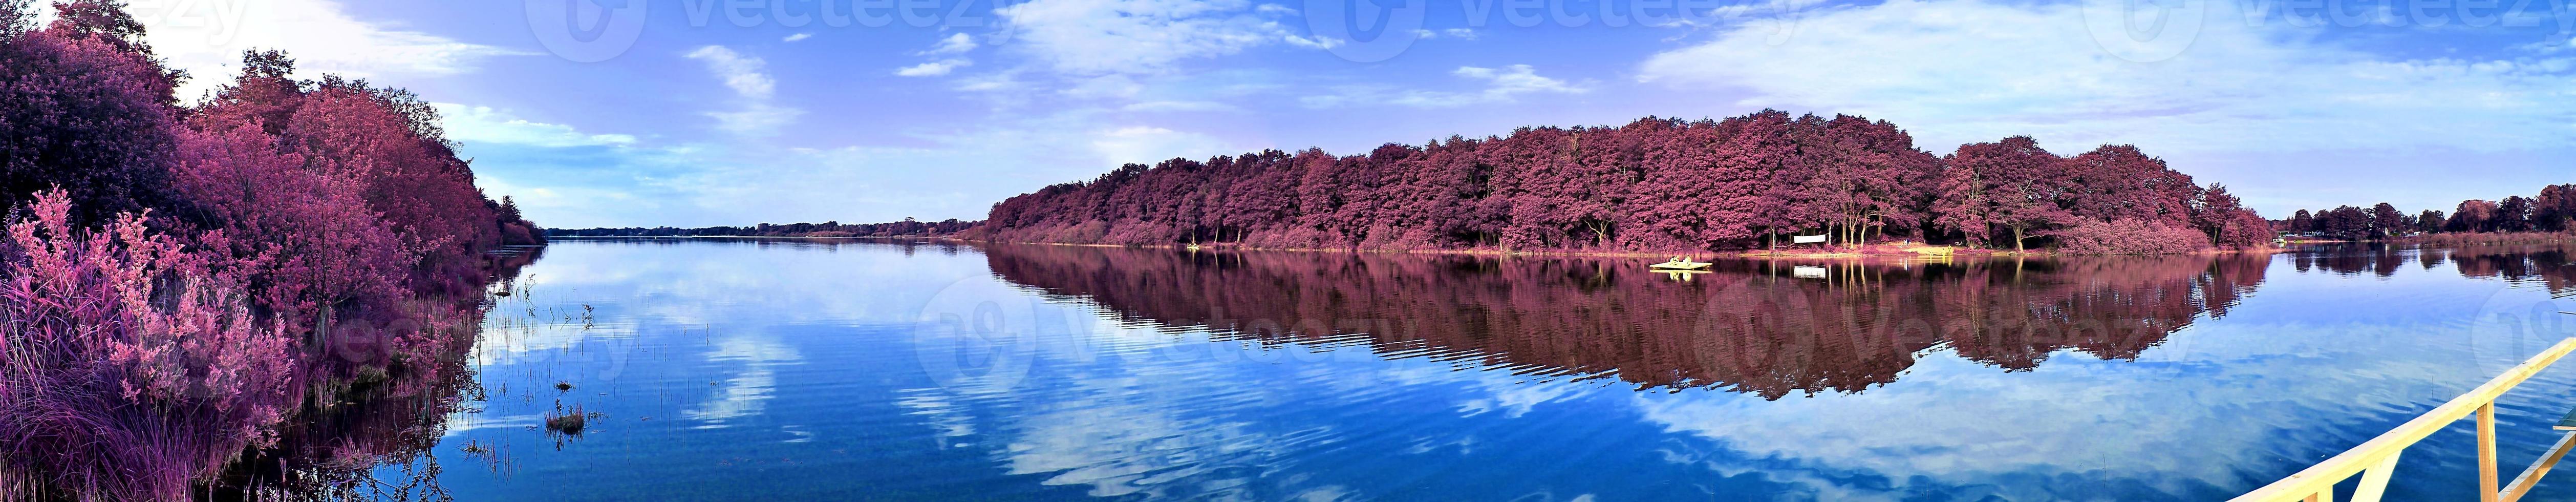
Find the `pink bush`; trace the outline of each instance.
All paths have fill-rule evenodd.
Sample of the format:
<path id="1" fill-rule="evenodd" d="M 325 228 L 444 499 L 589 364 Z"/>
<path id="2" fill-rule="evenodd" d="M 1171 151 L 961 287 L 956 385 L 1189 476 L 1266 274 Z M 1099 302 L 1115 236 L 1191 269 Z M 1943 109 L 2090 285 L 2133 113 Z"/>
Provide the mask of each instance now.
<path id="1" fill-rule="evenodd" d="M 33 493 L 56 489 L 82 499 L 187 499 L 193 482 L 210 477 L 243 449 L 273 441 L 272 428 L 298 400 L 287 339 L 275 325 L 254 320 L 237 276 L 208 268 L 219 257 L 185 251 L 177 239 L 147 231 L 144 217 L 127 214 L 99 231 L 72 227 L 72 206 L 64 190 L 39 193 L 30 216 L 7 225 L 8 265 L 0 274 L 0 321 L 5 321 L 6 351 L 0 351 L 0 449 L 0 493 Z"/>
<path id="2" fill-rule="evenodd" d="M 56 3 L 57 20 L 39 32 L 0 25 L 0 208 L 34 202 L 0 242 L 0 437 L 0 497 L 93 500 L 173 500 L 203 494 L 249 448 L 268 448 L 289 415 L 327 411 L 302 408 L 303 392 L 337 389 L 360 375 L 391 378 L 369 392 L 402 395 L 433 392 L 471 343 L 483 285 L 492 280 L 494 246 L 543 242 L 513 204 L 484 199 L 466 162 L 454 156 L 428 103 L 407 92 L 328 76 L 318 81 L 292 80 L 292 60 L 275 51 L 246 54 L 241 76 L 196 107 L 180 107 L 171 92 L 176 74 L 162 68 L 121 1 L 71 0 Z M 28 20 L 27 2 L 0 1 L 0 21 Z"/>
<path id="3" fill-rule="evenodd" d="M 290 149 L 303 155 L 310 170 L 357 183 L 368 205 L 398 231 L 407 247 L 425 252 L 424 259 L 431 261 L 455 261 L 498 245 L 500 236 L 483 196 L 472 184 L 470 170 L 436 137 L 422 134 L 435 127 L 436 115 L 401 91 L 365 87 L 365 83 L 326 81 L 316 90 L 307 94 L 280 137 Z"/>
<path id="4" fill-rule="evenodd" d="M 120 52 L 111 44 L 40 30 L 0 41 L 0 207 L 22 206 L 31 194 L 54 186 L 66 190 L 76 204 L 76 221 L 94 224 L 116 214 L 150 208 L 171 209 L 167 167 L 172 147 L 171 114 L 154 90 L 167 88 L 150 64 Z"/>
<path id="5" fill-rule="evenodd" d="M 301 326 L 324 326 L 347 311 L 390 308 L 402 291 L 403 277 L 418 260 L 418 251 L 405 248 L 392 228 L 370 210 L 358 183 L 305 169 L 302 156 L 276 152 L 273 139 L 251 124 L 217 120 L 200 126 L 208 130 L 181 132 L 181 161 L 175 177 L 178 190 L 219 222 L 229 238 L 223 242 L 235 261 L 246 266 L 246 277 L 260 292 L 257 304 Z"/>
<path id="6" fill-rule="evenodd" d="M 2207 236 L 2194 229 L 2132 219 L 2120 219 L 2108 222 L 2088 221 L 2054 234 L 2059 240 L 2061 253 L 2093 255 L 2190 253 L 2212 249 Z"/>

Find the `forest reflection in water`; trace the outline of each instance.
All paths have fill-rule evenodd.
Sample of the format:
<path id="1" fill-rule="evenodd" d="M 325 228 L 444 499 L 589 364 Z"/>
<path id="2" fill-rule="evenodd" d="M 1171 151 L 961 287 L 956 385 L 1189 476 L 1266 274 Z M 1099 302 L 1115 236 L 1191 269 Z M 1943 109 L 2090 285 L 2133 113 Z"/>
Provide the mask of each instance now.
<path id="1" fill-rule="evenodd" d="M 2105 359 L 2133 359 L 2202 316 L 2219 317 L 2262 283 L 2269 256 L 2236 254 L 2167 256 L 1835 261 L 1719 260 L 1707 274 L 1680 275 L 1648 271 L 1649 259 L 1625 258 L 1281 252 L 1222 252 L 1037 245 L 998 245 L 985 249 L 995 275 L 1058 295 L 1084 297 L 1126 318 L 1171 326 L 1201 326 L 1227 335 L 1269 340 L 1316 340 L 1366 334 L 1380 353 L 1469 359 L 1537 374 L 1610 374 L 1644 388 L 1718 387 L 1773 398 L 1822 392 L 1854 393 L 1896 380 L 1925 351 L 1944 349 L 2003 370 L 2029 370 L 2063 348 Z"/>

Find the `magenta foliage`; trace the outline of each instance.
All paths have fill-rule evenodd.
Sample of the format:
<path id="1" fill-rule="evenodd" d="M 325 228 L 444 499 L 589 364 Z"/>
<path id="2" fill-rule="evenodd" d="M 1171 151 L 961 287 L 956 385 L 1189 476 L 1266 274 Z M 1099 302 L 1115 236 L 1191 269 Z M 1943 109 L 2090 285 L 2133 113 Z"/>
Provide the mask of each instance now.
<path id="1" fill-rule="evenodd" d="M 258 322 L 250 313 L 238 278 L 208 266 L 222 257 L 185 251 L 179 240 L 147 231 L 142 216 L 124 216 L 98 232 L 72 226 L 68 195 L 58 190 L 39 194 L 27 217 L 8 224 L 9 266 L 0 276 L 0 321 L 7 322 L 5 351 L 0 351 L 0 453 L 0 493 L 27 494 L 51 490 L 80 499 L 185 499 L 194 481 L 210 475 L 245 448 L 272 441 L 271 428 L 294 403 L 293 362 L 286 338 L 273 323 Z"/>
<path id="2" fill-rule="evenodd" d="M 276 152 L 275 141 L 252 124 L 214 122 L 204 131 L 181 131 L 181 165 L 176 178 L 179 191 L 225 225 L 230 251 L 259 291 L 258 304 L 275 315 L 308 326 L 322 326 L 349 311 L 390 311 L 402 291 L 402 280 L 417 260 L 416 253 L 405 249 L 392 228 L 370 209 L 357 182 L 306 169 L 303 156 Z"/>
<path id="3" fill-rule="evenodd" d="M 1769 110 L 1728 119 L 1689 121 L 1650 117 L 1617 127 L 1521 128 L 1506 136 L 1436 140 L 1419 145 L 1386 144 L 1360 156 L 1336 156 L 1312 149 L 1292 154 L 1270 151 L 1198 161 L 1175 158 L 1152 165 L 1128 164 L 1093 180 L 1052 186 L 999 203 L 970 237 L 1008 241 L 1142 245 L 1213 243 L 1258 247 L 1390 250 L 1485 249 L 1508 251 L 1681 251 L 1755 248 L 1781 241 L 1780 236 L 1826 234 L 1835 245 L 1860 245 L 1887 239 L 2021 245 L 2050 242 L 2057 231 L 2088 222 L 2139 219 L 2201 232 L 2236 249 L 2267 244 L 2267 232 L 2229 229 L 2257 217 L 2223 193 L 2211 198 L 2191 179 L 2129 145 L 2110 145 L 2073 157 L 2055 156 L 2025 136 L 1964 146 L 1946 158 L 1917 149 L 1910 135 L 1891 123 L 1852 116 L 1800 116 Z"/>
<path id="4" fill-rule="evenodd" d="M 0 499 L 170 500 L 201 493 L 249 450 L 271 446 L 287 417 L 318 412 L 305 406 L 305 392 L 336 392 L 365 377 L 377 393 L 419 392 L 455 370 L 491 272 L 485 251 L 507 243 L 538 243 L 541 230 L 518 216 L 515 203 L 484 199 L 466 162 L 456 157 L 426 102 L 407 92 L 327 76 L 318 81 L 291 80 L 292 60 L 277 52 L 246 53 L 243 75 L 197 106 L 181 107 L 170 93 L 180 75 L 159 65 L 136 22 L 117 0 L 65 0 L 44 30 L 26 31 L 26 1 L 0 0 L 0 201 L 29 212 L 12 223 L 0 257 L 0 432 Z"/>
<path id="5" fill-rule="evenodd" d="M 2417 214 L 2408 214 L 2385 202 L 2366 208 L 2343 206 L 2310 214 L 2307 210 L 2280 224 L 2286 232 L 2315 233 L 2320 237 L 2357 240 L 2402 236 L 2412 233 L 2477 233 L 2560 232 L 2576 230 L 2576 183 L 2543 186 L 2536 197 L 2510 196 L 2494 201 L 2473 199 L 2460 202 L 2449 214 L 2429 208 Z"/>
<path id="6" fill-rule="evenodd" d="M 371 207 L 397 228 L 407 246 L 427 253 L 424 258 L 436 263 L 452 263 L 499 244 L 500 237 L 491 209 L 471 182 L 471 171 L 433 133 L 437 119 L 424 104 L 398 91 L 368 88 L 361 82 L 325 81 L 319 88 L 303 96 L 301 107 L 291 118 L 281 139 L 294 151 L 302 153 L 313 171 L 362 184 L 360 192 Z"/>
<path id="7" fill-rule="evenodd" d="M 0 44 L 0 202 L 10 207 L 22 206 L 35 191 L 58 186 L 67 190 L 77 205 L 75 217 L 86 224 L 103 221 L 115 214 L 149 208 L 174 209 L 167 182 L 173 139 L 171 111 L 160 103 L 167 92 L 155 67 L 107 43 L 39 31 L 20 35 Z"/>
<path id="8" fill-rule="evenodd" d="M 2070 228 L 2054 232 L 2061 245 L 2061 251 L 2070 254 L 2112 255 L 2129 254 L 2166 254 L 2194 252 L 2210 249 L 2211 245 L 2207 235 L 2193 229 L 2149 220 L 2124 218 L 2107 222 L 2085 221 Z"/>

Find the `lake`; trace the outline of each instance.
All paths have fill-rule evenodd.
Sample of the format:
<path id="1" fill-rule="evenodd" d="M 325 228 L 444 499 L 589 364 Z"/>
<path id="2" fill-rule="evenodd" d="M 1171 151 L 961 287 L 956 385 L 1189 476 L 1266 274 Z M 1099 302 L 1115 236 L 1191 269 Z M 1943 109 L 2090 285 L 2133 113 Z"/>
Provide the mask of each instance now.
<path id="1" fill-rule="evenodd" d="M 552 244 L 495 299 L 452 408 L 423 456 L 391 455 L 371 467 L 378 496 L 448 493 L 460 500 L 1721 500 L 2218 500 L 2254 488 L 2359 443 L 2478 384 L 2575 330 L 2576 274 L 2566 247 L 2452 248 L 2315 247 L 2277 255 L 1846 261 L 1723 261 L 1704 274 L 1648 273 L 1652 259 L 1213 251 L 844 240 L 566 240 Z M 2529 381 L 2499 403 L 2502 459 L 2509 477 L 2558 437 L 2549 427 L 2576 405 L 2576 370 L 2560 367 Z M 2472 498 L 2477 487 L 2468 420 L 2405 453 L 2392 499 Z M 578 411 L 589 418 L 579 434 L 548 432 L 543 418 Z M 2576 498 L 2576 480 L 2543 482 L 2534 500 Z"/>

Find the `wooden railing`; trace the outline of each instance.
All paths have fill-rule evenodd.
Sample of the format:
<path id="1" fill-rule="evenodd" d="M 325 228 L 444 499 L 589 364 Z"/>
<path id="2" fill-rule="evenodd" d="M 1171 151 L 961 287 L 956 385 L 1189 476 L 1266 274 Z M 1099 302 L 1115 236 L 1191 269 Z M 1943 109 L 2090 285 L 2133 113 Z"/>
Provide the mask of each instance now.
<path id="1" fill-rule="evenodd" d="M 2356 502 L 2376 502 L 2384 494 L 2392 472 L 2404 449 L 2470 414 L 2475 413 L 2481 502 L 2513 502 L 2527 493 L 2550 468 L 2576 446 L 2576 432 L 2568 432 L 2551 449 L 2507 485 L 2500 489 L 2494 429 L 2494 402 L 2501 395 L 2576 349 L 2576 337 L 2561 341 L 2480 386 L 2343 453 L 2232 500 L 2239 501 L 2333 501 L 2335 485 L 2359 473 L 2361 480 L 2349 500 Z"/>

